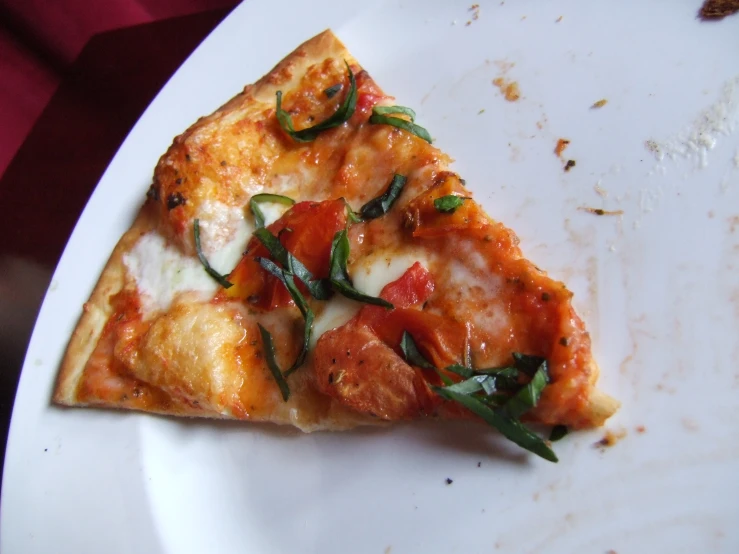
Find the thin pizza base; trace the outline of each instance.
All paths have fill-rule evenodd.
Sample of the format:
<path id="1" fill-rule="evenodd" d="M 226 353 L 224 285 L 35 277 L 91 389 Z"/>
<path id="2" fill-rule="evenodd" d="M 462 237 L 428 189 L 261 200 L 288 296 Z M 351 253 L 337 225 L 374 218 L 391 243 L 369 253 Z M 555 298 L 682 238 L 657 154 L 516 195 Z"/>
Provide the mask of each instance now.
<path id="1" fill-rule="evenodd" d="M 383 423 L 381 419 L 349 409 L 334 398 L 318 393 L 313 374 L 306 367 L 290 378 L 291 396 L 287 403 L 280 398 L 263 362 L 255 363 L 258 351 L 245 345 L 254 339 L 254 324 L 245 325 L 238 352 L 225 355 L 232 363 L 225 379 L 216 371 L 222 360 L 213 358 L 212 367 L 193 367 L 199 359 L 191 352 L 220 352 L 217 338 L 235 332 L 234 322 L 252 317 L 239 307 L 194 301 L 192 296 L 183 294 L 161 313 L 155 316 L 146 336 L 156 335 L 151 329 L 158 325 L 159 338 L 169 346 L 121 348 L 120 328 L 116 340 L 110 339 L 110 348 L 103 347 L 107 339 L 113 336 L 111 318 L 122 309 L 113 300 L 130 293 L 135 297 L 136 286 L 125 261 L 143 237 L 158 233 L 169 246 L 192 258 L 195 254 L 192 234 L 188 232 L 194 216 L 210 197 L 217 197 L 219 202 L 244 206 L 251 190 L 245 183 L 244 169 L 263 176 L 265 169 L 252 160 L 238 166 L 245 147 L 257 152 L 259 148 L 284 148 L 278 142 L 264 146 L 264 136 L 273 137 L 268 129 L 261 137 L 249 128 L 240 142 L 224 140 L 212 147 L 221 137 L 233 132 L 234 121 L 253 121 L 264 126 L 266 105 L 273 108 L 276 91 L 298 88 L 305 73 L 331 59 L 357 65 L 356 61 L 329 30 L 301 45 L 254 85 L 248 87 L 213 114 L 200 120 L 178 138 L 159 162 L 150 196 L 130 230 L 121 239 L 112 254 L 72 336 L 62 364 L 53 401 L 65 406 L 92 406 L 140 410 L 169 415 L 251 420 L 295 425 L 305 431 L 347 429 L 358 425 Z M 576 427 L 599 426 L 618 408 L 618 402 L 594 388 L 599 372 L 590 352 L 586 332 L 588 358 L 581 361 L 581 372 L 588 384 L 582 388 L 578 417 L 565 422 Z M 445 171 L 449 159 L 435 149 L 428 156 L 427 165 L 417 168 L 413 183 L 423 182 L 423 175 Z M 170 338 L 191 323 L 215 330 L 213 337 L 193 336 L 185 344 Z M 350 201 L 361 202 L 369 193 L 352 188 L 349 178 L 342 184 Z M 438 410 L 439 417 L 460 417 L 459 411 Z M 244 396 L 243 379 L 252 380 L 254 390 Z M 171 207 L 178 194 L 189 201 Z M 125 369 L 119 368 L 118 358 L 129 360 Z M 381 96 L 380 89 L 370 82 L 371 92 Z M 178 368 L 174 381 L 167 372 L 173 367 Z M 147 355 L 156 369 L 145 367 Z M 221 160 L 212 157 L 217 149 Z M 241 150 L 228 146 L 239 143 Z M 141 322 L 133 322 L 130 331 Z"/>

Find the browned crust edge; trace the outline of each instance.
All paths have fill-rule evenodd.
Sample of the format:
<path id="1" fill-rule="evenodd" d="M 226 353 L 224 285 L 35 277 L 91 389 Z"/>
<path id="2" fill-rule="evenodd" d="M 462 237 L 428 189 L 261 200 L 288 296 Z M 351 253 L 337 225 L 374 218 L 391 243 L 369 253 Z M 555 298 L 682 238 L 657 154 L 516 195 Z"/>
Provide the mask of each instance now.
<path id="1" fill-rule="evenodd" d="M 618 410 L 621 404 L 619 401 L 605 393 L 596 387 L 600 372 L 600 368 L 591 356 L 590 365 L 590 378 L 587 404 L 586 409 L 587 416 L 593 427 L 599 427 Z"/>
<path id="2" fill-rule="evenodd" d="M 121 291 L 125 284 L 126 269 L 123 260 L 124 255 L 130 251 L 140 236 L 152 230 L 156 224 L 151 210 L 145 204 L 129 230 L 122 236 L 112 253 L 88 301 L 84 303 L 81 316 L 68 344 L 59 372 L 53 398 L 54 403 L 71 406 L 80 405 L 76 397 L 77 389 L 88 360 L 95 348 L 105 325 L 113 311 L 110 301 L 110 297 Z"/>

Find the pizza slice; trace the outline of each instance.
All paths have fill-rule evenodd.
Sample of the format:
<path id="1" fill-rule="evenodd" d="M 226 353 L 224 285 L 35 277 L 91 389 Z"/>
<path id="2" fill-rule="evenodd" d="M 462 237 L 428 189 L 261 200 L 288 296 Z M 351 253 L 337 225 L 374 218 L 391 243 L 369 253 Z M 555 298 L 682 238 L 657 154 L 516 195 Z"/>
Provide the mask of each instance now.
<path id="1" fill-rule="evenodd" d="M 550 460 L 557 460 L 547 444 L 524 425 L 526 421 L 577 428 L 600 426 L 619 405 L 595 387 L 598 372 L 585 326 L 571 306 L 572 293 L 522 256 L 515 233 L 485 214 L 425 129 L 417 124 L 412 109 L 395 105 L 329 30 L 302 44 L 259 81 L 177 137 L 160 160 L 140 214 L 114 250 L 72 336 L 59 375 L 53 401 L 64 405 L 131 409 L 170 415 L 223 418 L 291 424 L 305 431 L 347 429 L 360 425 L 430 417 L 484 420 L 518 444 Z"/>

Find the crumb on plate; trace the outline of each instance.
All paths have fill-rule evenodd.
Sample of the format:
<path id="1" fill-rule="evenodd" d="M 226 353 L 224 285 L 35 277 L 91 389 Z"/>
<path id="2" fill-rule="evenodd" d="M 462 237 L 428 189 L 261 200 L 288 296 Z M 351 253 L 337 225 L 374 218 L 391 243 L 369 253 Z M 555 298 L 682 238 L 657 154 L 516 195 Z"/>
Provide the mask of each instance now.
<path id="1" fill-rule="evenodd" d="M 563 152 L 571 142 L 569 139 L 559 138 L 557 142 L 555 147 L 554 152 L 557 157 L 561 157 L 561 156 Z"/>
<path id="2" fill-rule="evenodd" d="M 493 80 L 493 84 L 500 90 L 506 100 L 512 102 L 519 100 L 521 95 L 519 86 L 516 81 L 508 81 L 502 77 L 498 77 Z"/>
<path id="3" fill-rule="evenodd" d="M 624 438 L 627 434 L 626 429 L 622 429 L 617 431 L 606 430 L 603 438 L 593 444 L 597 448 L 603 449 L 608 448 L 613 446 L 620 440 Z"/>
<path id="4" fill-rule="evenodd" d="M 583 211 L 599 216 L 606 216 L 604 215 L 614 216 L 623 215 L 624 211 L 622 210 L 604 210 L 604 209 L 588 207 L 584 206 L 581 206 L 577 209 Z"/>
<path id="5" fill-rule="evenodd" d="M 699 11 L 700 18 L 704 20 L 720 20 L 739 11 L 739 0 L 706 0 Z"/>

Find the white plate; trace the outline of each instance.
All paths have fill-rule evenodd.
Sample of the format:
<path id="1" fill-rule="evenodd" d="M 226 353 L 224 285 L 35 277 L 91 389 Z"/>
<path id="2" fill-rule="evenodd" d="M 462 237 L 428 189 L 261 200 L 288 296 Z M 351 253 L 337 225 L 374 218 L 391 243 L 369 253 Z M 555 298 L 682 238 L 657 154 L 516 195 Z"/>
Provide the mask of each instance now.
<path id="1" fill-rule="evenodd" d="M 483 4 L 475 20 L 467 2 L 386 1 L 375 6 L 332 0 L 292 3 L 251 0 L 234 11 L 178 71 L 141 118 L 107 170 L 76 227 L 47 294 L 28 351 L 14 411 L 3 484 L 2 552 L 258 552 L 376 553 L 435 552 L 739 552 L 739 401 L 739 217 L 739 134 L 734 132 L 739 114 L 739 15 L 714 24 L 696 20 L 697 2 L 495 2 Z M 80 310 L 111 250 L 142 202 L 155 162 L 177 133 L 259 77 L 300 42 L 330 26 L 385 89 L 414 109 L 490 213 L 518 231 L 526 255 L 572 286 L 577 307 L 589 326 L 603 371 L 601 387 L 622 400 L 623 407 L 607 428 L 627 435 L 606 452 L 593 447 L 603 432 L 576 433 L 555 446 L 561 462 L 553 465 L 508 447 L 493 434 L 456 425 L 409 424 L 386 430 L 304 435 L 270 426 L 181 421 L 138 414 L 53 408 L 48 404 L 60 357 Z M 507 103 L 491 82 L 512 63 L 505 77 L 519 82 L 522 99 Z M 567 174 L 552 151 L 559 136 L 572 139 L 565 156 L 578 162 Z M 583 206 L 625 211 L 622 217 L 596 216 L 577 209 Z M 660 162 L 644 145 L 649 139 L 670 155 Z M 589 109 L 601 97 L 609 101 L 602 109 Z"/>

